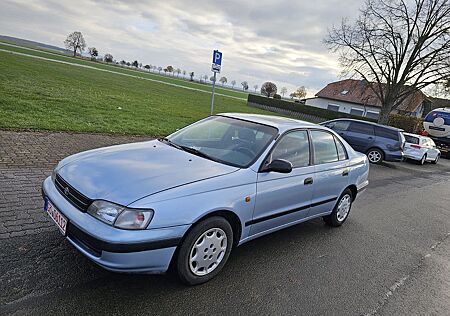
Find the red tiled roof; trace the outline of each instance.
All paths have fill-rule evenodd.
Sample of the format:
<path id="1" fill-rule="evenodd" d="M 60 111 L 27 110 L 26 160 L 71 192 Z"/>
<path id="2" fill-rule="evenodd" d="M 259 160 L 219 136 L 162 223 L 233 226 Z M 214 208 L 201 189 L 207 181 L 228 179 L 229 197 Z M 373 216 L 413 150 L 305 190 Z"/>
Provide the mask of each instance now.
<path id="1" fill-rule="evenodd" d="M 316 96 L 318 97 L 341 101 L 370 106 L 381 107 L 381 103 L 376 95 L 369 86 L 368 82 L 364 80 L 345 79 L 344 80 L 331 83 L 317 93 Z M 408 96 L 398 107 L 396 110 L 408 112 L 413 112 L 420 106 L 421 106 L 426 97 L 420 90 Z"/>

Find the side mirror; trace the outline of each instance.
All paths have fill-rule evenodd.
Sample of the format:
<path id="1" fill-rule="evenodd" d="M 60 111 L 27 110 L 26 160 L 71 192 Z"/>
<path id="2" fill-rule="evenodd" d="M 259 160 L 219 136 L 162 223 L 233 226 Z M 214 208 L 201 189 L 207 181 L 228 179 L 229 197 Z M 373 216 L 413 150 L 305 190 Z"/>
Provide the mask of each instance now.
<path id="1" fill-rule="evenodd" d="M 262 170 L 264 172 L 269 172 L 271 171 L 281 173 L 290 173 L 292 170 L 292 165 L 289 161 L 281 159 L 275 159 Z"/>

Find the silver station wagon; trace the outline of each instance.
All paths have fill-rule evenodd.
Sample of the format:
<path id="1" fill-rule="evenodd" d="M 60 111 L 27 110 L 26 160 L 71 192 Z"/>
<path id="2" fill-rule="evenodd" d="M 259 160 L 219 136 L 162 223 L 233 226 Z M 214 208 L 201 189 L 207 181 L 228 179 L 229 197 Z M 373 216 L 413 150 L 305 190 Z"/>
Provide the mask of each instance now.
<path id="1" fill-rule="evenodd" d="M 327 225 L 341 226 L 348 217 L 353 201 L 368 184 L 369 164 L 365 155 L 356 152 L 338 135 L 326 127 L 292 119 L 270 116 L 232 113 L 212 116 L 188 126 L 167 137 L 156 140 L 97 149 L 73 155 L 62 160 L 43 184 L 44 209 L 54 221 L 67 240 L 82 253 L 94 262 L 110 271 L 145 273 L 164 273 L 172 266 L 182 281 L 188 284 L 197 284 L 205 282 L 217 275 L 225 264 L 233 248 L 258 237 L 321 216 Z"/>

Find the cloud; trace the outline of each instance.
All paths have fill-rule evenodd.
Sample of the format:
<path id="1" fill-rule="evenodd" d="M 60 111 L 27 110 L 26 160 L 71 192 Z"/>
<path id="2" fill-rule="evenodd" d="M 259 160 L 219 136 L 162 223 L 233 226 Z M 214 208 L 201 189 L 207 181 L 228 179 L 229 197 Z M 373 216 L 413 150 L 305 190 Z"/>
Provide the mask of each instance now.
<path id="1" fill-rule="evenodd" d="M 96 46 L 100 53 L 111 53 L 116 59 L 137 60 L 145 64 L 166 66 L 170 65 L 195 72 L 197 76 L 209 74 L 213 48 L 224 52 L 223 75 L 238 82 L 245 80 L 252 86 L 270 80 L 291 90 L 300 85 L 306 85 L 311 95 L 338 76 L 339 70 L 336 57 L 329 53 L 322 41 L 329 27 L 339 22 L 342 17 L 356 15 L 360 0 L 288 1 L 250 0 L 245 2 L 236 0 L 219 2 L 202 0 L 194 1 L 170 0 L 159 1 L 115 0 L 81 0 L 77 1 L 61 0 L 3 0 L 0 4 L 0 33 L 61 46 L 67 34 L 76 30 L 83 32 L 88 46 Z"/>

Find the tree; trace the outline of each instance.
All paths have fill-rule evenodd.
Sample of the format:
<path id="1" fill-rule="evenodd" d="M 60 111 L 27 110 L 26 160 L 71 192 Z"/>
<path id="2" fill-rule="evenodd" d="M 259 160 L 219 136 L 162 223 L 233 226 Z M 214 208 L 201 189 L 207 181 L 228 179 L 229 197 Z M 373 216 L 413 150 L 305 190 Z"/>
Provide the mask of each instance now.
<path id="1" fill-rule="evenodd" d="M 286 87 L 282 87 L 280 91 L 281 95 L 284 97 L 287 92 L 287 88 Z"/>
<path id="2" fill-rule="evenodd" d="M 176 70 L 177 76 L 178 78 L 181 72 L 182 72 L 180 68 L 177 68 Z"/>
<path id="3" fill-rule="evenodd" d="M 125 60 L 121 60 L 120 63 L 122 66 L 126 65 L 127 62 Z"/>
<path id="4" fill-rule="evenodd" d="M 193 79 L 195 74 L 193 73 L 195 72 L 191 72 L 189 73 L 190 79 L 190 81 L 194 81 L 194 79 Z"/>
<path id="5" fill-rule="evenodd" d="M 64 42 L 66 48 L 73 51 L 73 57 L 75 57 L 78 50 L 80 54 L 85 50 L 86 44 L 83 36 L 81 32 L 76 31 L 74 32 L 69 34 Z"/>
<path id="6" fill-rule="evenodd" d="M 160 65 L 157 69 L 158 69 L 158 73 L 160 74 L 163 69 Z"/>
<path id="7" fill-rule="evenodd" d="M 98 51 L 95 47 L 91 47 L 89 48 L 88 49 L 89 53 L 91 57 L 91 60 L 95 60 L 96 58 L 97 56 L 98 58 Z"/>
<path id="8" fill-rule="evenodd" d="M 270 82 L 265 82 L 261 87 L 261 94 L 266 96 L 269 97 L 274 96 L 277 92 L 277 87 L 274 83 Z"/>
<path id="9" fill-rule="evenodd" d="M 211 82 L 215 82 L 216 80 L 217 79 L 213 77 L 215 76 L 211 76 L 209 79 Z"/>
<path id="10" fill-rule="evenodd" d="M 206 76 L 205 74 L 203 77 L 205 84 L 208 78 L 207 74 Z"/>
<path id="11" fill-rule="evenodd" d="M 133 61 L 133 63 L 131 65 L 136 68 L 140 67 L 139 66 L 139 64 L 137 60 Z"/>
<path id="12" fill-rule="evenodd" d="M 150 70 L 151 68 L 151 66 L 147 64 L 147 65 L 144 66 L 145 69 Z"/>
<path id="13" fill-rule="evenodd" d="M 306 97 L 307 93 L 306 88 L 303 86 L 302 86 L 298 88 L 294 92 L 290 94 L 290 96 L 293 100 L 293 98 L 304 99 Z"/>
<path id="14" fill-rule="evenodd" d="M 413 1 L 401 0 L 366 0 L 360 15 L 353 24 L 344 19 L 340 25 L 331 29 L 325 41 L 330 49 L 339 53 L 341 66 L 347 74 L 356 74 L 363 78 L 378 98 L 381 104 L 379 122 L 384 124 L 388 122 L 389 114 L 405 101 L 407 97 L 430 85 L 438 84 L 450 76 L 450 2 L 446 0 L 417 0 Z"/>
<path id="15" fill-rule="evenodd" d="M 168 68 L 164 68 L 163 70 L 166 75 L 169 70 L 168 69 Z"/>
<path id="16" fill-rule="evenodd" d="M 233 90 L 234 88 L 234 87 L 236 84 L 236 80 L 232 80 L 231 83 Z"/>
<path id="17" fill-rule="evenodd" d="M 107 52 L 104 56 L 104 61 L 108 63 L 113 62 L 113 55 L 112 55 L 108 53 Z"/>
<path id="18" fill-rule="evenodd" d="M 227 78 L 224 76 L 220 78 L 219 80 L 221 83 L 223 87 L 226 82 L 227 84 Z"/>
<path id="19" fill-rule="evenodd" d="M 183 70 L 182 75 L 183 73 L 183 77 L 185 77 L 187 73 L 186 70 Z"/>
<path id="20" fill-rule="evenodd" d="M 173 73 L 174 69 L 173 66 L 167 66 L 166 70 L 167 68 L 167 72 L 172 73 Z"/>
<path id="21" fill-rule="evenodd" d="M 130 62 L 126 62 L 126 64 L 129 68 L 131 65 L 131 63 Z"/>
<path id="22" fill-rule="evenodd" d="M 247 81 L 243 81 L 242 83 L 241 81 L 241 84 L 243 88 L 244 91 L 247 91 L 249 87 Z"/>
<path id="23" fill-rule="evenodd" d="M 142 68 L 142 63 L 139 63 L 139 68 Z"/>

